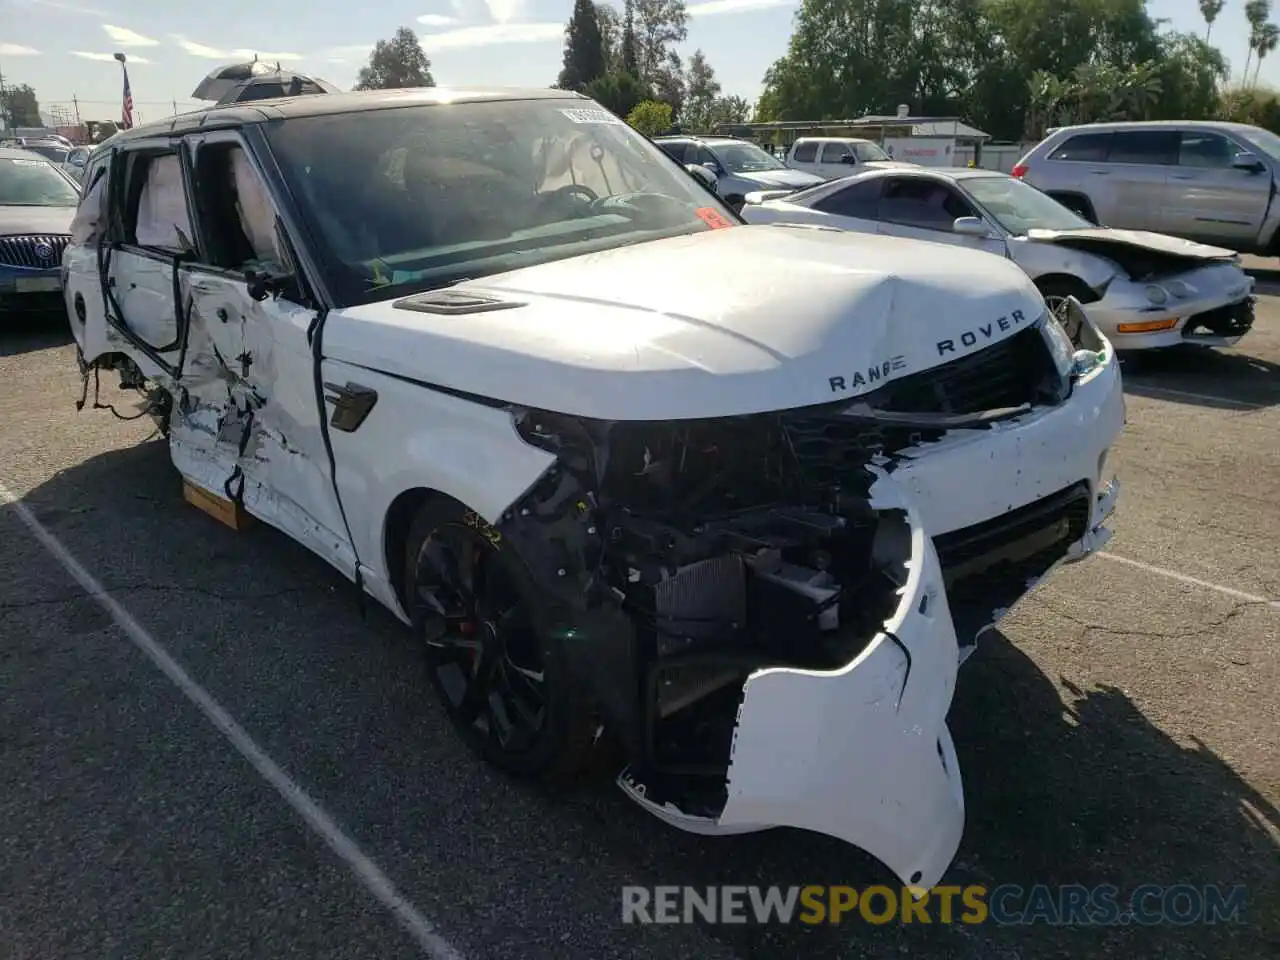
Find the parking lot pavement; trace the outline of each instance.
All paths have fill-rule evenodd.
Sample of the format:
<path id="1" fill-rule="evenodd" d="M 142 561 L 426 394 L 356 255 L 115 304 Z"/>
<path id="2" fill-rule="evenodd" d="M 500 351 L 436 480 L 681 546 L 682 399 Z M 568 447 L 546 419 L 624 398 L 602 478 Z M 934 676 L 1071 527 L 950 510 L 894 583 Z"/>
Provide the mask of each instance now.
<path id="1" fill-rule="evenodd" d="M 1280 655 L 1280 565 L 1274 545 L 1280 530 L 1280 300 L 1265 296 L 1255 332 L 1235 351 L 1126 363 L 1129 424 L 1116 452 L 1125 490 L 1109 555 L 1063 571 L 1024 602 L 963 668 L 951 719 L 966 785 L 968 828 L 949 883 L 1247 885 L 1250 897 L 1244 924 L 1070 929 L 851 922 L 829 927 L 633 926 L 619 922 L 623 884 L 860 884 L 891 881 L 870 859 L 822 837 L 789 831 L 709 840 L 672 831 L 630 804 L 606 781 L 555 794 L 515 783 L 472 760 L 446 728 L 404 630 L 375 608 L 361 620 L 350 588 L 322 562 L 266 528 L 232 533 L 183 503 L 163 446 L 144 424 L 72 407 L 80 385 L 62 329 L 9 331 L 0 338 L 0 482 L 137 624 L 131 634 L 43 546 L 11 505 L 0 515 L 0 957 L 423 957 L 422 920 L 464 958 L 897 957 L 1274 957 L 1280 950 Z M 156 642 L 286 778 L 274 782 L 142 648 Z M 377 877 L 392 885 L 409 912 L 394 913 Z M 336 845 L 324 822 L 355 846 Z"/>

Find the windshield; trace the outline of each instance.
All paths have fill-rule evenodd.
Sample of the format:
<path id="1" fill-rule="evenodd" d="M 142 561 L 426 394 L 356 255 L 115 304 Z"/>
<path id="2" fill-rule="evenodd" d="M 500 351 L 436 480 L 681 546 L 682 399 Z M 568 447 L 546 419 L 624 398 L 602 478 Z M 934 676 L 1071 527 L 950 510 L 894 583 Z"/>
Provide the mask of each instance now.
<path id="1" fill-rule="evenodd" d="M 705 231 L 734 220 L 719 200 L 654 145 L 608 111 L 580 100 L 549 99 L 417 106 L 292 119 L 266 127 L 266 136 L 317 243 L 334 297 L 342 305 L 369 302 L 637 242 Z"/>
<path id="2" fill-rule="evenodd" d="M 714 142 L 708 145 L 724 168 L 733 173 L 748 173 L 772 170 L 787 169 L 785 165 L 766 151 L 752 143 L 732 141 Z"/>
<path id="3" fill-rule="evenodd" d="M 852 149 L 859 162 L 878 162 L 891 160 L 889 154 L 876 144 L 864 141 L 852 144 Z"/>
<path id="4" fill-rule="evenodd" d="M 50 163 L 42 158 L 0 157 L 0 205 L 75 207 L 79 201 L 79 195 L 75 186 Z"/>
<path id="5" fill-rule="evenodd" d="M 1089 222 L 1034 187 L 1014 178 L 993 176 L 965 178 L 960 181 L 963 188 L 975 200 L 1003 227 L 1014 235 L 1024 235 L 1029 229 L 1069 230 L 1094 227 Z"/>
<path id="6" fill-rule="evenodd" d="M 1241 136 L 1263 152 L 1276 159 L 1280 159 L 1280 137 L 1270 131 L 1259 128 L 1252 128 L 1240 131 Z"/>
<path id="7" fill-rule="evenodd" d="M 38 144 L 34 145 L 28 144 L 23 149 L 36 153 L 56 163 L 64 163 L 70 151 L 66 148 L 55 144 Z"/>

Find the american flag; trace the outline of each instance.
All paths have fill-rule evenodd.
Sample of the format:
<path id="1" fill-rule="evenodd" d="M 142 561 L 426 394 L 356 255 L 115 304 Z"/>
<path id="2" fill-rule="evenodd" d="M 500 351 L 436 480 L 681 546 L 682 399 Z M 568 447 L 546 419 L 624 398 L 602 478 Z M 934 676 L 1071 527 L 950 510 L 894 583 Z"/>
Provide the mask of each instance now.
<path id="1" fill-rule="evenodd" d="M 131 129 L 133 126 L 133 100 L 127 70 L 122 63 L 122 70 L 124 79 L 122 109 L 122 121 L 121 125 L 122 129 Z"/>

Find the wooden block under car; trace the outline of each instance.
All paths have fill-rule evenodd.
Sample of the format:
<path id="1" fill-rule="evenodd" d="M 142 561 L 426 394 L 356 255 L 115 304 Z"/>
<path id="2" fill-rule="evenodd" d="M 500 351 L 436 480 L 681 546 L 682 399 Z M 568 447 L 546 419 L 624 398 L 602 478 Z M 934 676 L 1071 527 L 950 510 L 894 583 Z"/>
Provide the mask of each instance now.
<path id="1" fill-rule="evenodd" d="M 250 523 L 252 519 L 242 506 L 197 486 L 184 478 L 183 483 L 183 496 L 186 501 L 235 531 L 244 530 Z"/>

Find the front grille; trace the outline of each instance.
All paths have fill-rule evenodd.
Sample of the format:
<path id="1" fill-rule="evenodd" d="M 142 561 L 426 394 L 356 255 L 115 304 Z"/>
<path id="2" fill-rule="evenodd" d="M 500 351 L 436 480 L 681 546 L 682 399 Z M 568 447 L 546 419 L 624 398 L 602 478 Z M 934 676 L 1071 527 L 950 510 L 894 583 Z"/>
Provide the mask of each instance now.
<path id="1" fill-rule="evenodd" d="M 0 237 L 0 264 L 11 266 L 44 269 L 58 267 L 61 263 L 63 255 L 70 238 L 66 235 L 22 235 Z"/>
<path id="2" fill-rule="evenodd" d="M 841 415 L 847 404 L 841 404 L 839 411 L 807 415 L 798 412 L 783 416 L 783 423 L 786 445 L 809 483 L 823 486 L 847 484 L 852 477 L 864 483 L 867 477 L 865 466 L 871 456 L 878 453 L 892 454 L 913 445 L 940 439 L 945 431 L 897 428 L 878 425 L 857 417 Z"/>
<path id="3" fill-rule="evenodd" d="M 872 407 L 891 412 L 963 415 L 1042 402 L 1047 398 L 1046 386 L 1060 378 L 1038 325 L 1033 326 L 975 353 L 891 382 L 864 399 Z"/>
<path id="4" fill-rule="evenodd" d="M 934 542 L 943 570 L 949 602 L 954 609 L 975 606 L 983 613 L 1011 605 L 1027 590 L 1027 581 L 1040 576 L 1065 555 L 1069 546 L 1086 533 L 1091 514 L 1091 502 L 1088 484 L 1081 482 L 985 522 L 935 537 Z"/>

